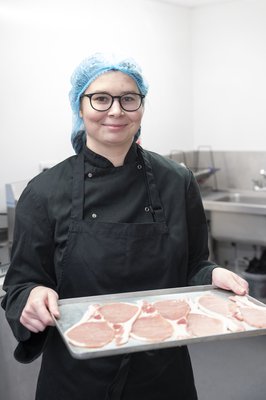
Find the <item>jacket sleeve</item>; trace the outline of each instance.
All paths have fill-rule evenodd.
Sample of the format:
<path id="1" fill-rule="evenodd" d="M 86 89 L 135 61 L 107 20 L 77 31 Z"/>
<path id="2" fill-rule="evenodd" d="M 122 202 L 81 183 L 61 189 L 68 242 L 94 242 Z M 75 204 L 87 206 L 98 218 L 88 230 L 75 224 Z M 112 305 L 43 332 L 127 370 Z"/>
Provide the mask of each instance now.
<path id="1" fill-rule="evenodd" d="M 198 285 L 211 284 L 212 280 L 212 270 L 218 266 L 209 260 L 208 237 L 208 230 L 206 218 L 198 185 L 191 171 L 190 172 L 190 179 L 187 192 L 186 207 L 186 213 L 188 232 L 188 250 L 189 254 L 188 269 L 188 285 Z"/>
<path id="2" fill-rule="evenodd" d="M 35 194 L 31 185 L 29 184 L 19 199 L 16 209 L 16 213 L 13 245 L 11 255 L 11 263 L 4 282 L 3 289 L 7 292 L 2 302 L 2 306 L 5 310 L 7 320 L 19 345 L 15 352 L 16 359 L 22 362 L 29 362 L 38 356 L 41 351 L 49 329 L 48 327 L 45 332 L 36 334 L 31 332 L 22 325 L 19 320 L 23 309 L 26 303 L 31 290 L 37 286 L 45 286 L 56 289 L 56 283 L 53 260 L 54 248 L 52 226 L 48 217 L 47 211 L 39 197 Z"/>

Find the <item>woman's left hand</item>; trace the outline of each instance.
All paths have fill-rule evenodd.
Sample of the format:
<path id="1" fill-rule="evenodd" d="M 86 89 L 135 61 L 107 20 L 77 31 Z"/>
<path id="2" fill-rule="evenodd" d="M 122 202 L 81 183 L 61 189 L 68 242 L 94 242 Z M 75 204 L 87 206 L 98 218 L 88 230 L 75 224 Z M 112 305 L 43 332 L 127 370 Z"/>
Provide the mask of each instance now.
<path id="1" fill-rule="evenodd" d="M 248 294 L 248 282 L 235 273 L 224 268 L 218 267 L 213 270 L 212 275 L 212 284 L 222 289 L 234 291 L 233 292 L 238 295 L 243 295 Z"/>

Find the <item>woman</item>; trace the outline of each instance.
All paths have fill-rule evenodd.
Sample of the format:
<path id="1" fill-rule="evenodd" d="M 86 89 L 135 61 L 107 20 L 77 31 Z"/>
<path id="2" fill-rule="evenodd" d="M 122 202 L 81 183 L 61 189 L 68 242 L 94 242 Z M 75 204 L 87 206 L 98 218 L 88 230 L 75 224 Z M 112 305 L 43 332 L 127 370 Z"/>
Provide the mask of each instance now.
<path id="1" fill-rule="evenodd" d="M 42 353 L 43 357 L 37 388 L 36 400 L 159 399 L 173 399 L 192 400 L 197 398 L 189 356 L 185 346 L 176 348 L 80 361 L 71 357 L 53 324 L 51 314 L 60 318 L 57 303 L 58 298 L 66 298 L 211 283 L 239 294 L 247 293 L 247 283 L 236 275 L 208 261 L 207 228 L 199 191 L 191 171 L 157 154 L 144 150 L 137 145 L 148 87 L 137 64 L 131 59 L 110 59 L 101 54 L 96 54 L 82 62 L 73 74 L 70 100 L 73 112 L 72 144 L 77 154 L 36 177 L 29 183 L 18 202 L 11 265 L 5 280 L 6 295 L 2 303 L 18 344 L 14 355 L 19 362 L 30 362 Z"/>

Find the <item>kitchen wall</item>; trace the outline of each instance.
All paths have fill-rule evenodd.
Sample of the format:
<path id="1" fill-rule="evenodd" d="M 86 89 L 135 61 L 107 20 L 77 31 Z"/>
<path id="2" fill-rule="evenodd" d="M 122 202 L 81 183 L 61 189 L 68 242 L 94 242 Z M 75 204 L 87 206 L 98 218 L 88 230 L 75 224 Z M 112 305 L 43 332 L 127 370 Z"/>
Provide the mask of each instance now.
<path id="1" fill-rule="evenodd" d="M 95 51 L 121 52 L 134 57 L 139 61 L 150 84 L 150 92 L 146 104 L 146 113 L 143 123 L 143 145 L 163 154 L 177 145 L 187 149 L 192 147 L 191 89 L 190 28 L 189 19 L 190 11 L 186 8 L 156 1 L 144 0 L 60 0 L 0 0 L 0 40 L 1 52 L 0 75 L 0 94 L 1 110 L 0 127 L 1 135 L 0 158 L 0 210 L 5 208 L 4 183 L 28 179 L 39 172 L 39 163 L 45 161 L 57 162 L 74 153 L 69 140 L 71 128 L 71 110 L 68 102 L 69 80 L 72 71 L 83 58 Z"/>
<path id="2" fill-rule="evenodd" d="M 191 15 L 192 36 L 193 96 L 193 141 L 195 149 L 198 145 L 209 144 L 216 150 L 235 150 L 240 151 L 259 150 L 266 150 L 266 56 L 266 0 L 240 0 L 211 6 L 195 8 Z"/>
<path id="3" fill-rule="evenodd" d="M 206 144 L 218 151 L 266 151 L 266 115 L 265 111 L 266 89 L 266 2 L 262 0 L 242 0 L 193 8 L 181 7 L 159 0 L 47 0 L 0 0 L 0 36 L 1 56 L 0 73 L 1 135 L 0 158 L 0 211 L 5 209 L 4 183 L 28 179 L 39 172 L 39 162 L 57 162 L 73 154 L 69 139 L 71 127 L 71 114 L 68 102 L 69 78 L 74 67 L 89 53 L 100 50 L 117 51 L 132 55 L 139 61 L 150 84 L 150 91 L 146 104 L 146 114 L 144 118 L 142 143 L 144 147 L 167 155 L 172 149 L 190 150 Z"/>

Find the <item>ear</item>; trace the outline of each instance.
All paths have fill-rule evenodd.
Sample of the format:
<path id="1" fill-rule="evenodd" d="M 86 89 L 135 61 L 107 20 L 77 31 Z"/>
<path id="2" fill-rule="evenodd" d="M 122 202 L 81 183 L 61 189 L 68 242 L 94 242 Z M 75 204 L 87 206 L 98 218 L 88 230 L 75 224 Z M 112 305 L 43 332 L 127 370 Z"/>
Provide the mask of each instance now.
<path id="1" fill-rule="evenodd" d="M 80 118 L 83 118 L 83 114 L 81 109 L 80 108 L 79 113 Z"/>

